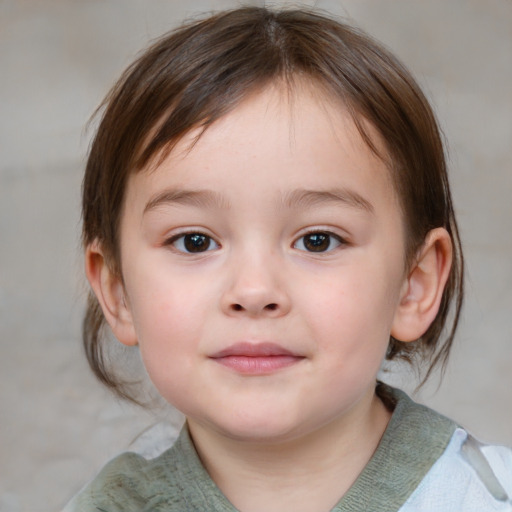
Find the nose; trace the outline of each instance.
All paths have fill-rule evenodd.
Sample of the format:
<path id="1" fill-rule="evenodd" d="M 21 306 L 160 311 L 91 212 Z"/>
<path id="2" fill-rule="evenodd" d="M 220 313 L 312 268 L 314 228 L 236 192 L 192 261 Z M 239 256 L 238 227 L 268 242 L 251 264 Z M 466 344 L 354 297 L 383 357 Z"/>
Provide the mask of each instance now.
<path id="1" fill-rule="evenodd" d="M 279 317 L 287 314 L 290 309 L 290 298 L 285 289 L 283 275 L 275 259 L 268 258 L 264 260 L 263 258 L 250 257 L 238 259 L 229 271 L 228 283 L 221 299 L 221 307 L 225 314 L 239 316 L 244 315 L 252 317 Z"/>

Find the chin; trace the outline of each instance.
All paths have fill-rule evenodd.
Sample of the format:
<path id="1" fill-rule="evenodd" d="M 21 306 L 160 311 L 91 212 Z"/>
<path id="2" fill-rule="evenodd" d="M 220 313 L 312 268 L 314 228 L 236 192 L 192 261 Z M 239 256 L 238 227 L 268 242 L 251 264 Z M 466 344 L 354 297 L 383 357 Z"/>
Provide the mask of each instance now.
<path id="1" fill-rule="evenodd" d="M 239 418 L 238 421 L 224 422 L 216 425 L 216 430 L 223 435 L 237 441 L 249 443 L 271 444 L 289 441 L 300 436 L 301 432 L 300 427 L 287 421 L 274 421 L 278 418 L 273 418 L 269 420 L 268 416 L 265 418 Z"/>

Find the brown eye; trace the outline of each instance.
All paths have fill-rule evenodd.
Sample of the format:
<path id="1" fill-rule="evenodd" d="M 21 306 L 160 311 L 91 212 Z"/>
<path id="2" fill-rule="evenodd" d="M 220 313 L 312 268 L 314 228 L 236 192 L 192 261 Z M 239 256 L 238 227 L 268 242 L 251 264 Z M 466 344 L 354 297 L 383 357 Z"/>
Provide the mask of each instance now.
<path id="1" fill-rule="evenodd" d="M 219 247 L 217 243 L 209 236 L 201 233 L 189 233 L 180 235 L 171 240 L 173 246 L 179 251 L 185 253 L 199 253 L 209 251 Z"/>
<path id="2" fill-rule="evenodd" d="M 310 252 L 328 252 L 340 246 L 342 242 L 340 238 L 328 232 L 312 232 L 301 237 L 294 245 L 294 247 L 300 250 Z"/>

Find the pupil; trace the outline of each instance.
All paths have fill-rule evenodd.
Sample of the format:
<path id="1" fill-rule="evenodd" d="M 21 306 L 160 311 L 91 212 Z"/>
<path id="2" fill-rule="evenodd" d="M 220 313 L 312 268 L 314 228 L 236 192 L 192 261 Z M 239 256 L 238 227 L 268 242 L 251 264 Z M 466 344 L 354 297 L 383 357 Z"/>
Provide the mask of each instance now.
<path id="1" fill-rule="evenodd" d="M 190 252 L 202 252 L 208 249 L 209 245 L 209 239 L 206 235 L 198 234 L 190 234 L 185 236 L 184 241 L 185 248 Z"/>
<path id="2" fill-rule="evenodd" d="M 330 236 L 324 233 L 317 233 L 306 236 L 304 243 L 306 248 L 310 251 L 315 252 L 321 252 L 326 250 L 329 246 L 330 240 Z"/>

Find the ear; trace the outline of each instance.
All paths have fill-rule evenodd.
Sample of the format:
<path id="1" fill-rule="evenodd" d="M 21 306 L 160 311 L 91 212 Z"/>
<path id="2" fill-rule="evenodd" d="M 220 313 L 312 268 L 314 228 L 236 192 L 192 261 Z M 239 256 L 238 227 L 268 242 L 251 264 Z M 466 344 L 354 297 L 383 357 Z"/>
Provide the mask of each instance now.
<path id="1" fill-rule="evenodd" d="M 85 269 L 86 275 L 91 286 L 102 309 L 103 313 L 115 336 L 121 343 L 132 346 L 137 344 L 137 338 L 135 332 L 132 316 L 126 299 L 124 286 L 121 277 L 112 270 L 105 257 L 98 242 L 96 241 L 87 246 L 85 253 Z"/>
<path id="2" fill-rule="evenodd" d="M 395 339 L 406 342 L 417 340 L 425 333 L 437 315 L 445 286 L 449 276 L 452 260 L 452 244 L 450 234 L 443 228 L 437 228 L 430 231 L 427 235 L 423 245 L 420 249 L 401 291 L 400 301 L 393 322 L 391 334 Z"/>

